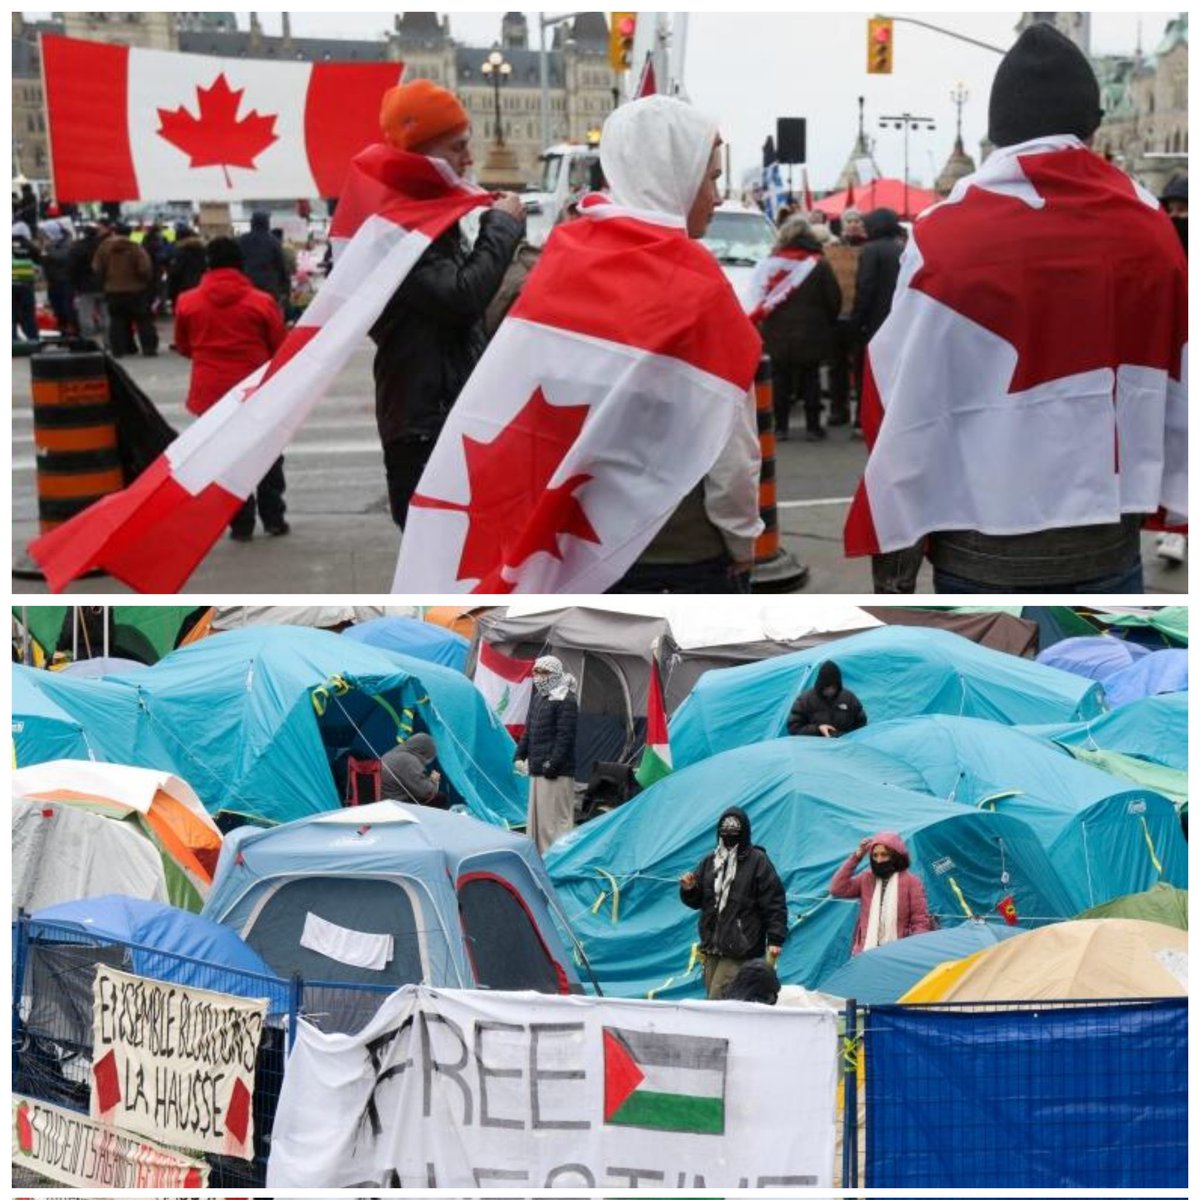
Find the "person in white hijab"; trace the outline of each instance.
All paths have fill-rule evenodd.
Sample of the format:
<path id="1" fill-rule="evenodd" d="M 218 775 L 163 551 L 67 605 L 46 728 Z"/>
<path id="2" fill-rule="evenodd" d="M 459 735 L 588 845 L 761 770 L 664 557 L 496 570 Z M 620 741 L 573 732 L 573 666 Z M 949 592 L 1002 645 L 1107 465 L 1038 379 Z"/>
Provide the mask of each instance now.
<path id="1" fill-rule="evenodd" d="M 753 392 L 744 402 L 724 451 L 702 482 L 687 495 L 631 569 L 610 591 L 629 593 L 654 592 L 747 592 L 753 563 L 754 541 L 764 528 L 759 516 L 758 487 L 761 460 Z M 679 99 L 657 95 L 619 106 L 605 122 L 600 143 L 601 163 L 613 203 L 646 219 L 685 227 L 691 238 L 703 237 L 719 202 L 720 136 L 715 122 Z"/>

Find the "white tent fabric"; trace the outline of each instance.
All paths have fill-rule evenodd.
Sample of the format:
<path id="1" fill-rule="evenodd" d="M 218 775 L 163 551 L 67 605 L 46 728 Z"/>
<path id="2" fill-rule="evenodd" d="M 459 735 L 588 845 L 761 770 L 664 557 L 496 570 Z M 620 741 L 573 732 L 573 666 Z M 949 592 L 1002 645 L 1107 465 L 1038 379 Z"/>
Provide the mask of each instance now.
<path id="1" fill-rule="evenodd" d="M 161 790 L 192 812 L 210 829 L 217 833 L 217 826 L 190 785 L 180 777 L 163 771 L 112 763 L 69 760 L 55 760 L 18 769 L 11 776 L 14 799 L 41 796 L 54 791 L 67 791 L 109 799 L 144 814 L 149 812 L 156 795 Z"/>
<path id="2" fill-rule="evenodd" d="M 24 800 L 14 795 L 12 813 L 12 910 L 35 911 L 50 905 L 111 894 L 119 894 L 169 903 L 162 860 L 156 846 L 128 824 L 67 805 L 49 805 Z"/>
<path id="3" fill-rule="evenodd" d="M 721 604 L 704 597 L 662 596 L 600 596 L 589 596 L 578 602 L 586 608 L 666 618 L 677 646 L 684 649 L 762 641 L 790 641 L 816 634 L 867 630 L 883 623 L 856 606 L 811 599 L 757 599 Z M 514 597 L 506 609 L 508 617 L 526 616 L 563 607 L 569 600 Z"/>
<path id="4" fill-rule="evenodd" d="M 359 623 L 383 616 L 420 616 L 417 607 L 408 605 L 367 606 L 216 606 L 211 627 L 218 631 L 238 629 L 253 625 L 295 625 L 316 628 L 330 628 L 348 623 Z"/>

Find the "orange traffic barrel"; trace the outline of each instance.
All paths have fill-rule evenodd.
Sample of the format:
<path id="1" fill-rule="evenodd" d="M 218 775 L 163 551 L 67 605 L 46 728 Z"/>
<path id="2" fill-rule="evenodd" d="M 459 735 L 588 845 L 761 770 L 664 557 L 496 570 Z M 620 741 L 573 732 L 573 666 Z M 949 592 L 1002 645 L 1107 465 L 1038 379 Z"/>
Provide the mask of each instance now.
<path id="1" fill-rule="evenodd" d="M 56 347 L 37 352 L 31 359 L 31 371 L 39 524 L 43 533 L 65 522 L 102 497 L 122 489 L 125 482 L 118 447 L 116 426 L 103 353 L 94 351 L 74 352 Z"/>
<path id="2" fill-rule="evenodd" d="M 755 543 L 755 565 L 751 581 L 754 590 L 762 592 L 779 592 L 799 590 L 807 583 L 809 569 L 781 546 L 777 502 L 776 456 L 777 452 L 774 417 L 772 372 L 769 356 L 763 355 L 755 379 L 756 414 L 761 454 L 761 469 L 759 489 L 759 512 L 765 528 Z"/>

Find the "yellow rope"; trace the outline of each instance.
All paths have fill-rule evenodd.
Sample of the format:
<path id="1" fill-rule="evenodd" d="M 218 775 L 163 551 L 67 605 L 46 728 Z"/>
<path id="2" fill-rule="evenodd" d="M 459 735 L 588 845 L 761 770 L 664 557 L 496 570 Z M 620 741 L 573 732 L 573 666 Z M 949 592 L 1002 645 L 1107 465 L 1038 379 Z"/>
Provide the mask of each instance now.
<path id="1" fill-rule="evenodd" d="M 958 900 L 967 918 L 974 918 L 975 915 L 968 903 L 960 887 L 957 883 L 953 876 L 948 876 L 947 880 L 950 886 Z"/>
<path id="2" fill-rule="evenodd" d="M 688 963 L 682 977 L 691 975 L 696 966 L 703 963 L 704 959 L 699 943 L 692 943 Z M 673 975 L 655 988 L 649 990 L 646 994 L 646 999 L 655 999 L 658 993 L 666 990 L 674 984 L 679 977 Z"/>
<path id="3" fill-rule="evenodd" d="M 1152 862 L 1159 876 L 1163 873 L 1163 868 L 1161 862 L 1158 858 L 1151 834 L 1144 814 L 1140 819 L 1143 831 L 1144 838 L 1146 842 Z"/>
<path id="4" fill-rule="evenodd" d="M 615 925 L 619 919 L 620 885 L 612 874 L 597 867 L 597 873 L 604 877 L 609 883 L 611 888 L 612 902 L 611 923 Z M 597 914 L 608 897 L 609 891 L 602 891 L 593 905 L 591 909 L 593 916 Z"/>

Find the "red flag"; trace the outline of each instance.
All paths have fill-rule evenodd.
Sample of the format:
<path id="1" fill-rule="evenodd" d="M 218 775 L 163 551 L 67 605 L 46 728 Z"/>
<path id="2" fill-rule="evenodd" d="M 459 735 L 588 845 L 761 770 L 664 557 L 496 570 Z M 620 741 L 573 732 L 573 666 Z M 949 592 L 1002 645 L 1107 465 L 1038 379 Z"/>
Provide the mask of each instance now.
<path id="1" fill-rule="evenodd" d="M 658 659 L 654 658 L 651 663 L 647 711 L 645 747 L 636 775 L 639 784 L 645 788 L 671 772 L 672 764 L 668 732 L 668 725 Z"/>
<path id="2" fill-rule="evenodd" d="M 652 54 L 648 52 L 639 79 L 634 98 L 638 99 L 651 95 L 656 94 L 657 90 L 655 73 Z"/>
<path id="3" fill-rule="evenodd" d="M 997 904 L 996 909 L 1003 917 L 1006 923 L 1011 926 L 1016 926 L 1019 922 L 1018 915 L 1013 895 L 1010 894 L 1005 897 Z"/>
<path id="4" fill-rule="evenodd" d="M 852 177 L 846 190 L 845 203 L 845 208 L 852 208 L 855 204 L 854 183 Z"/>
<path id="5" fill-rule="evenodd" d="M 804 186 L 804 205 L 806 212 L 812 212 L 814 208 L 814 203 L 812 194 L 810 188 L 806 164 L 803 168 Z"/>
<path id="6" fill-rule="evenodd" d="M 275 63 L 146 49 L 47 35 L 41 41 L 55 198 L 61 201 L 190 199 L 197 200 L 282 199 L 336 195 L 355 155 L 378 139 L 380 101 L 385 90 L 401 81 L 402 63 Z"/>

